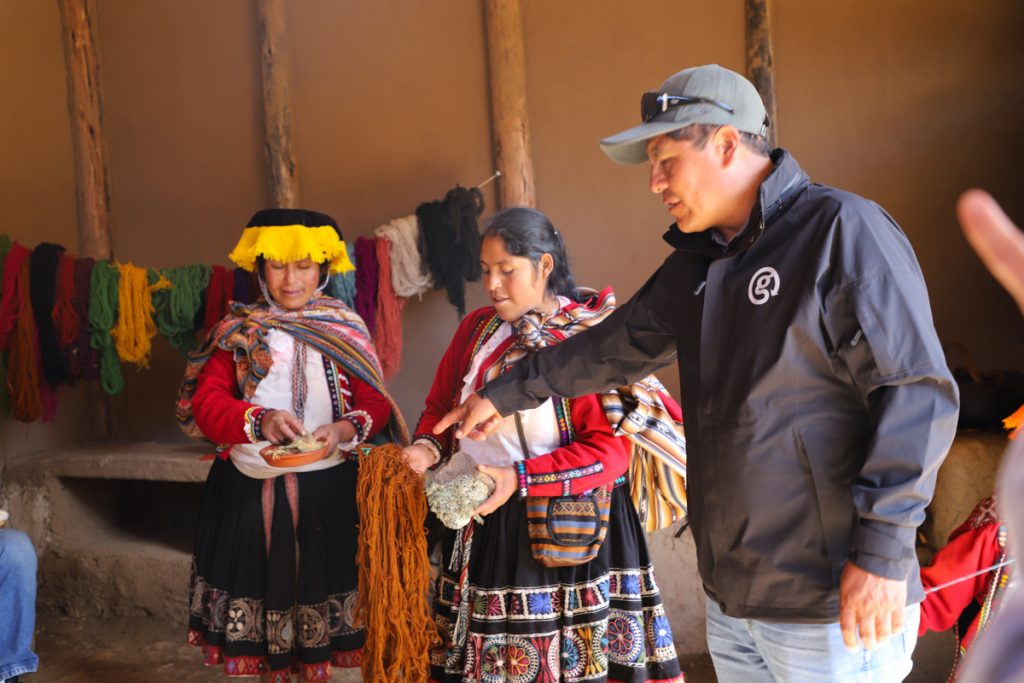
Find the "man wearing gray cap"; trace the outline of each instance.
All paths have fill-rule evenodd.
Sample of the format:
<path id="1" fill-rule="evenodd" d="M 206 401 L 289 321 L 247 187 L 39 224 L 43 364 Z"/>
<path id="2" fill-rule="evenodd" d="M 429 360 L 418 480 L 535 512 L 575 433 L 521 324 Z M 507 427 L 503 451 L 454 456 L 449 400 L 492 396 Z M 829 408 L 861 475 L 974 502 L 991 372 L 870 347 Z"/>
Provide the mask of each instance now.
<path id="1" fill-rule="evenodd" d="M 551 396 L 578 396 L 629 383 L 677 360 L 688 442 L 689 516 L 707 601 L 708 643 L 719 681 L 838 681 L 855 680 L 900 681 L 909 673 L 922 593 L 914 547 L 915 533 L 933 493 L 936 472 L 953 438 L 959 399 L 933 325 L 924 279 L 908 240 L 890 216 L 872 201 L 812 182 L 788 152 L 766 147 L 767 116 L 759 95 L 745 78 L 716 64 L 683 70 L 641 98 L 641 124 L 600 142 L 605 153 L 618 163 L 650 163 L 650 186 L 675 220 L 664 239 L 675 249 L 632 299 L 594 328 L 530 356 L 447 415 L 437 430 L 461 421 L 457 435 L 481 436 L 503 415 L 534 406 Z M 493 499 L 505 500 L 518 482 L 499 481 Z"/>

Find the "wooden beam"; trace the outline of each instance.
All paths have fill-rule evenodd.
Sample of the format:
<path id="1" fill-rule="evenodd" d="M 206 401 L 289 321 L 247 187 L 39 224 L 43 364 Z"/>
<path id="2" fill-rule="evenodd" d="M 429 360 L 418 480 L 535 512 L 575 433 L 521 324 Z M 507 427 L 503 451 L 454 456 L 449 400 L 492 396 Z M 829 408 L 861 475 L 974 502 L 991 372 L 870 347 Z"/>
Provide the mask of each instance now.
<path id="1" fill-rule="evenodd" d="M 265 149 L 270 193 L 274 205 L 283 208 L 297 208 L 300 202 L 298 172 L 292 142 L 292 126 L 290 104 L 290 76 L 287 43 L 287 29 L 284 0 L 257 0 L 264 110 Z"/>
<path id="2" fill-rule="evenodd" d="M 492 125 L 494 138 L 496 168 L 501 172 L 499 200 L 501 207 L 516 206 L 536 207 L 532 158 L 529 147 L 529 128 L 526 102 L 524 33 L 521 0 L 484 0 L 485 9 Z"/>
<path id="3" fill-rule="evenodd" d="M 94 35 L 95 11 L 93 0 L 59 0 L 64 37 L 68 100 L 75 169 L 79 248 L 80 255 L 100 259 L 110 259 L 113 255 L 113 243 L 110 225 L 110 190 L 109 175 L 105 150 L 99 68 Z"/>
<path id="4" fill-rule="evenodd" d="M 747 74 L 764 101 L 769 118 L 770 124 L 767 135 L 770 145 L 774 147 L 777 143 L 778 119 L 775 101 L 774 80 L 774 61 L 770 27 L 769 4 L 770 0 L 745 0 L 746 32 L 746 41 L 747 45 L 746 60 Z"/>

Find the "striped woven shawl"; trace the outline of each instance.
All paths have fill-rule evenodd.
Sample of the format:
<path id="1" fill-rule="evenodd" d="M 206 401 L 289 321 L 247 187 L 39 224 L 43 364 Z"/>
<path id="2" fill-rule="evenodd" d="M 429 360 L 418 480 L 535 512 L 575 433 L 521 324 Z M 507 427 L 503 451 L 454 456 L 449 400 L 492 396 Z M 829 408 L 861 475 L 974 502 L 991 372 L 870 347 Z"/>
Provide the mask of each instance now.
<path id="1" fill-rule="evenodd" d="M 322 295 L 301 310 L 289 311 L 273 308 L 263 300 L 250 305 L 233 302 L 229 314 L 212 329 L 201 347 L 190 354 L 179 392 L 176 415 L 180 428 L 189 436 L 199 439 L 204 438 L 195 424 L 192 403 L 200 371 L 217 348 L 232 352 L 235 359 L 238 386 L 243 399 L 251 398 L 258 384 L 267 374 L 273 362 L 265 336 L 271 330 L 280 330 L 320 353 L 346 372 L 371 385 L 389 401 L 392 415 L 390 425 L 392 438 L 401 445 L 409 442 L 408 429 L 396 403 L 385 387 L 379 362 L 366 327 L 361 318 L 340 301 Z"/>
<path id="2" fill-rule="evenodd" d="M 628 386 L 621 386 L 598 396 L 615 435 L 629 438 L 633 446 L 629 469 L 631 497 L 646 531 L 658 530 L 686 517 L 687 501 L 685 488 L 686 474 L 686 445 L 681 414 L 665 388 L 653 374 Z M 598 293 L 591 291 L 584 302 L 564 308 L 548 319 L 535 312 L 528 313 L 513 324 L 516 333 L 495 352 L 501 356 L 482 371 L 478 383 L 483 384 L 497 377 L 526 355 L 540 348 L 554 344 L 601 322 L 614 310 L 617 301 L 610 287 Z M 497 326 L 484 325 L 482 329 L 493 331 Z"/>

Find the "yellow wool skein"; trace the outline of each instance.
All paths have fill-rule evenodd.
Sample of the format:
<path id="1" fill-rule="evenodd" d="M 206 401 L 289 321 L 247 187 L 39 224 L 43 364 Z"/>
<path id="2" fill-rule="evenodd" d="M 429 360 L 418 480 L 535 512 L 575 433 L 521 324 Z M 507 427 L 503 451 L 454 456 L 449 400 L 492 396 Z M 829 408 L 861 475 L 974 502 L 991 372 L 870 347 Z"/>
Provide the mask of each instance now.
<path id="1" fill-rule="evenodd" d="M 155 311 L 152 301 L 152 292 L 172 286 L 170 281 L 160 275 L 154 284 L 150 284 L 148 270 L 128 263 L 117 264 L 120 274 L 120 283 L 118 295 L 118 317 L 116 325 L 110 334 L 116 339 L 116 348 L 118 355 L 123 362 L 131 362 L 141 367 L 148 367 L 151 348 L 151 341 L 157 330 L 153 317 Z"/>

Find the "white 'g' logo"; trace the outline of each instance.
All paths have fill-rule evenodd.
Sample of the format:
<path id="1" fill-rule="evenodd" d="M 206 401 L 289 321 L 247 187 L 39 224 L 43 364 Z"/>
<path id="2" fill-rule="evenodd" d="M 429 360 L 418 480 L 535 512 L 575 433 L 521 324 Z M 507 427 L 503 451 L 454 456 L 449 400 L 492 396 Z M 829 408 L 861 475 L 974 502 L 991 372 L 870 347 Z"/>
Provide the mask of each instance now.
<path id="1" fill-rule="evenodd" d="M 748 288 L 748 296 L 751 302 L 756 305 L 761 305 L 765 303 L 773 296 L 778 294 L 780 283 L 780 279 L 776 270 L 771 267 L 763 267 L 756 272 L 751 279 Z"/>

